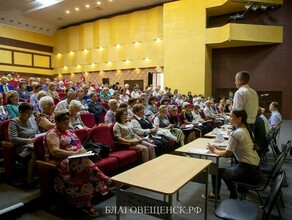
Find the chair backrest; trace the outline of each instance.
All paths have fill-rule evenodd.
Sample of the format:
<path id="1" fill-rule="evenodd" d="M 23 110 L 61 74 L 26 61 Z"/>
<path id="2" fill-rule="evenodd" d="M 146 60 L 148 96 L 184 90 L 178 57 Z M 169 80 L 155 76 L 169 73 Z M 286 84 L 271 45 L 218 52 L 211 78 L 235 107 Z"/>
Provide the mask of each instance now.
<path id="1" fill-rule="evenodd" d="M 100 115 L 97 121 L 97 124 L 100 124 L 105 122 L 105 116 L 106 114 L 103 110 L 100 114 Z"/>
<path id="2" fill-rule="evenodd" d="M 285 175 L 285 172 L 280 172 L 276 177 L 271 187 L 271 189 L 268 197 L 263 208 L 264 212 L 264 218 L 262 219 L 269 219 L 269 216 L 272 211 L 273 208 L 276 202 L 278 196 L 280 192 Z"/>
<path id="3" fill-rule="evenodd" d="M 88 130 L 83 128 L 84 129 L 78 129 L 74 130 L 75 133 L 80 140 L 83 145 L 86 141 L 90 136 L 89 137 L 89 132 Z"/>
<path id="4" fill-rule="evenodd" d="M 89 127 L 90 128 L 94 127 L 96 124 L 94 117 L 95 116 L 91 113 L 87 112 L 84 112 L 80 113 L 80 115 L 81 119 L 85 126 Z"/>
<path id="5" fill-rule="evenodd" d="M 206 119 L 206 117 L 203 109 L 201 109 L 200 108 L 199 113 L 202 119 Z"/>
<path id="6" fill-rule="evenodd" d="M 110 108 L 109 104 L 105 102 L 101 102 L 101 103 L 106 110 L 109 110 Z"/>
<path id="7" fill-rule="evenodd" d="M 8 129 L 10 120 L 8 119 L 9 120 L 4 120 L 1 125 L 0 127 L 1 133 L 0 131 L 0 136 L 2 141 L 6 141 L 8 142 L 10 141 Z"/>
<path id="8" fill-rule="evenodd" d="M 100 125 L 98 126 L 93 128 L 90 132 L 90 136 L 91 140 L 95 143 L 100 143 L 104 144 L 108 146 L 113 150 L 115 149 L 115 145 L 114 138 L 111 131 L 111 127 L 106 125 Z"/>
<path id="9" fill-rule="evenodd" d="M 282 167 L 282 166 L 286 157 L 286 153 L 284 150 L 279 156 L 277 159 L 271 172 L 269 175 L 270 180 L 271 179 L 274 179 L 278 174 L 281 171 Z"/>
<path id="10" fill-rule="evenodd" d="M 36 159 L 37 160 L 45 160 L 45 154 L 44 141 L 43 143 L 45 135 L 46 134 L 39 136 L 35 139 L 34 144 L 34 148 Z"/>

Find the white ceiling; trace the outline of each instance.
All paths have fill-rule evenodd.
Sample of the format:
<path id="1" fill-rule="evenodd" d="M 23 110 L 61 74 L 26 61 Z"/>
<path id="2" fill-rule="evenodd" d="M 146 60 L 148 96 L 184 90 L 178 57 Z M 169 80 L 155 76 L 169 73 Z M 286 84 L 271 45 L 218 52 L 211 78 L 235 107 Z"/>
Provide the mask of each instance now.
<path id="1" fill-rule="evenodd" d="M 53 35 L 56 30 L 62 27 L 82 22 L 129 11 L 135 10 L 151 6 L 160 5 L 164 3 L 174 1 L 172 0 L 58 0 L 59 3 L 45 8 L 36 0 L 0 0 L 0 23 L 48 35 Z M 65 12 L 69 10 L 69 15 Z M 79 11 L 74 10 L 78 7 Z M 96 3 L 100 1 L 100 5 Z"/>

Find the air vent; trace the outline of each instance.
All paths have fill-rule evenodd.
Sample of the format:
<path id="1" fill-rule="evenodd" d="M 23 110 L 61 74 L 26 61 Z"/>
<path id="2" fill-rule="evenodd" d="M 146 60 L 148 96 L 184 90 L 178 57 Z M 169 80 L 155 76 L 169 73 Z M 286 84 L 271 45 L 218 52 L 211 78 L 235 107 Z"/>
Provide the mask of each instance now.
<path id="1" fill-rule="evenodd" d="M 2 16 L 1 20 L 5 20 L 4 16 L 3 18 Z"/>
<path id="2" fill-rule="evenodd" d="M 15 21 L 11 19 L 11 20 L 8 21 L 11 22 L 11 23 Z"/>
<path id="3" fill-rule="evenodd" d="M 61 17 L 60 17 L 56 19 L 60 21 L 64 19 Z"/>

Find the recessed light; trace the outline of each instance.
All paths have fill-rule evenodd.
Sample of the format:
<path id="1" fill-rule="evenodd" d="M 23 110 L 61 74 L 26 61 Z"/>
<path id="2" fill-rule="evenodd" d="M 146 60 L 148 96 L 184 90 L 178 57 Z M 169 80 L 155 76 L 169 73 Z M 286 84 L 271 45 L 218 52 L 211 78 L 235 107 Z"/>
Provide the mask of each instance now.
<path id="1" fill-rule="evenodd" d="M 74 9 L 77 11 L 79 11 L 79 8 L 77 7 Z"/>
<path id="2" fill-rule="evenodd" d="M 101 5 L 101 2 L 99 1 L 98 0 L 97 5 Z"/>
<path id="3" fill-rule="evenodd" d="M 90 8 L 90 4 L 89 6 L 88 4 L 84 7 L 89 8 Z"/>
<path id="4" fill-rule="evenodd" d="M 66 13 L 69 14 L 71 12 L 68 10 L 66 10 Z"/>

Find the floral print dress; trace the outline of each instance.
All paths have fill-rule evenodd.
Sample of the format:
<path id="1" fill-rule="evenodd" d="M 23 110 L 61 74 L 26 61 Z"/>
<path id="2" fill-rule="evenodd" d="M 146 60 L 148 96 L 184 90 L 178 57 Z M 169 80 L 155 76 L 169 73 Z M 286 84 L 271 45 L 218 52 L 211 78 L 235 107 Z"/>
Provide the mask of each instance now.
<path id="1" fill-rule="evenodd" d="M 98 168 L 91 160 L 86 157 L 80 157 L 82 158 L 67 159 L 69 158 L 55 159 L 57 166 L 57 172 L 55 180 L 55 191 L 65 194 L 66 198 L 70 204 L 79 207 L 81 207 L 89 203 L 92 197 L 99 191 L 103 194 L 107 194 L 107 188 L 105 184 L 109 177 L 102 173 Z M 64 132 L 61 132 L 55 128 L 52 128 L 48 133 L 48 135 L 52 134 L 58 136 L 60 141 L 60 149 L 70 151 L 78 151 L 82 146 L 80 141 L 76 135 L 73 130 L 68 130 Z"/>

